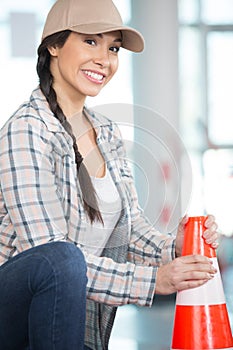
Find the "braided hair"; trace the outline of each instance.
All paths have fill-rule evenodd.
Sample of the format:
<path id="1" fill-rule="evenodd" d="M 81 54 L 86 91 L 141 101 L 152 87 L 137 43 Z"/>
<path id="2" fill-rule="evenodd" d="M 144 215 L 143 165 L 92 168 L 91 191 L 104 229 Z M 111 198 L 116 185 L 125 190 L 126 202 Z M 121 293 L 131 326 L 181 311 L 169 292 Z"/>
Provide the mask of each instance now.
<path id="1" fill-rule="evenodd" d="M 54 115 L 59 121 L 64 128 L 71 137 L 73 141 L 73 150 L 74 148 L 76 166 L 84 203 L 84 208 L 92 224 L 96 220 L 102 222 L 102 217 L 99 210 L 95 191 L 88 172 L 83 162 L 83 158 L 79 151 L 77 143 L 70 124 L 67 119 L 57 101 L 57 96 L 53 86 L 53 77 L 50 70 L 50 54 L 48 48 L 55 46 L 61 48 L 65 43 L 71 32 L 72 31 L 67 30 L 50 35 L 41 42 L 38 50 L 37 73 L 39 78 L 40 87 Z"/>

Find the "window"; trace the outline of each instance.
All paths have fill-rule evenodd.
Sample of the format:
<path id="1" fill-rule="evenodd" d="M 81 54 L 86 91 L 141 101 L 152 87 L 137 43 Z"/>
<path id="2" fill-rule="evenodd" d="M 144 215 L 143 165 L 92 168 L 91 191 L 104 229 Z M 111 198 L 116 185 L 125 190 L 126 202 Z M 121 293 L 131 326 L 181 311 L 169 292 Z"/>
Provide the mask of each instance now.
<path id="1" fill-rule="evenodd" d="M 197 215 L 201 212 L 211 212 L 215 214 L 219 223 L 221 231 L 226 234 L 233 234 L 233 221 L 231 211 L 233 204 L 232 194 L 233 190 L 233 100 L 232 96 L 233 74 L 233 0 L 179 0 L 180 42 L 180 98 L 182 135 L 189 151 L 192 160 L 194 181 L 193 194 L 190 206 L 190 213 Z"/>
<path id="2" fill-rule="evenodd" d="M 15 110 L 24 100 L 28 99 L 32 89 L 38 84 L 38 79 L 36 73 L 36 49 L 39 43 L 43 25 L 46 14 L 53 1 L 49 0 L 34 1 L 26 0 L 19 1 L 15 0 L 1 0 L 0 17 L 0 38 L 1 44 L 0 67 L 0 73 L 1 79 L 0 83 L 1 101 L 1 125 L 6 121 Z"/>

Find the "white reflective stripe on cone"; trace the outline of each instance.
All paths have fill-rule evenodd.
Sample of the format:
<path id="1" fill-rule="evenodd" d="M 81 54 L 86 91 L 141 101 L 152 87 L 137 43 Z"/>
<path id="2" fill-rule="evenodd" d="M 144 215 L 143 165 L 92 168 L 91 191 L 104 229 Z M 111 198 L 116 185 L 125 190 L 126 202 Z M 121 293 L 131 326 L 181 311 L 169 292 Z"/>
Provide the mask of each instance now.
<path id="1" fill-rule="evenodd" d="M 213 305 L 226 304 L 225 297 L 222 285 L 221 277 L 217 260 L 217 258 L 210 258 L 213 262 L 213 266 L 218 270 L 214 277 L 203 285 L 199 287 L 177 292 L 176 303 L 178 305 L 185 305 L 189 306 L 202 305 Z M 180 350 L 178 349 L 172 349 L 175 350 Z"/>

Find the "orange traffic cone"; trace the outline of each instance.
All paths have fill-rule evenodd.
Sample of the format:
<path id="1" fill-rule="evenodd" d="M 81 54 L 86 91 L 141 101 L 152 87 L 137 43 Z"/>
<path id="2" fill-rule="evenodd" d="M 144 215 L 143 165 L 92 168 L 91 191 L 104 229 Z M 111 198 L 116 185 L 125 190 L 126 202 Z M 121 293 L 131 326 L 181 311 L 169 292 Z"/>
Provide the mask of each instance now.
<path id="1" fill-rule="evenodd" d="M 183 291 L 177 292 L 172 342 L 172 350 L 190 349 L 194 350 L 211 349 L 233 349 L 233 340 L 231 330 L 221 278 L 215 250 L 204 241 L 202 234 L 205 229 L 204 224 L 206 217 L 201 216 L 199 217 L 190 217 L 188 222 L 185 228 L 184 243 L 182 255 L 201 254 L 211 258 L 215 267 L 218 271 L 213 279 L 199 287 Z"/>

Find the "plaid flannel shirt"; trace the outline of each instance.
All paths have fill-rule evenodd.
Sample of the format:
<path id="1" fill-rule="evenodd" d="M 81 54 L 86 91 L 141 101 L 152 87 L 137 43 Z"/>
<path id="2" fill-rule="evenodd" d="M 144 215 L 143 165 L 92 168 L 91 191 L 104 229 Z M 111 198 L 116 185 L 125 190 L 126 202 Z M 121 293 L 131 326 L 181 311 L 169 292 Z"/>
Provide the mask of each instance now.
<path id="1" fill-rule="evenodd" d="M 84 209 L 81 192 L 77 175 L 72 139 L 52 113 L 41 91 L 38 87 L 33 92 L 28 102 L 24 103 L 8 121 L 1 130 L 0 135 L 0 265 L 15 255 L 34 246 L 54 241 L 69 241 L 84 249 L 79 243 L 79 234 L 86 231 L 87 219 Z M 157 268 L 161 263 L 165 263 L 174 258 L 174 237 L 162 234 L 154 229 L 146 220 L 139 206 L 131 173 L 126 161 L 124 148 L 117 125 L 101 115 L 86 109 L 86 113 L 97 134 L 97 143 L 102 153 L 122 200 L 122 214 L 100 258 L 83 251 L 86 259 L 88 280 L 87 291 L 87 309 L 86 344 L 93 349 L 108 349 L 108 342 L 117 306 L 131 303 L 149 307 L 152 303 L 156 281 L 156 274 Z"/>

